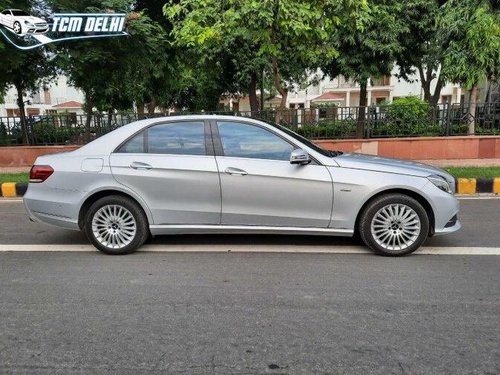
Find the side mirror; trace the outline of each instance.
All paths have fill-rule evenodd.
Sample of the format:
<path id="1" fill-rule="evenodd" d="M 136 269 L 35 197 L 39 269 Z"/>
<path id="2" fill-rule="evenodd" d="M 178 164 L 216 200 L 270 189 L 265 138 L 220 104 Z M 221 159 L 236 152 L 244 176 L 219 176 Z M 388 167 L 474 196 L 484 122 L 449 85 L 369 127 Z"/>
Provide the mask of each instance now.
<path id="1" fill-rule="evenodd" d="M 293 150 L 290 156 L 290 163 L 293 164 L 305 165 L 310 164 L 311 160 L 308 154 L 305 150 L 301 149 L 296 149 L 294 150 Z"/>

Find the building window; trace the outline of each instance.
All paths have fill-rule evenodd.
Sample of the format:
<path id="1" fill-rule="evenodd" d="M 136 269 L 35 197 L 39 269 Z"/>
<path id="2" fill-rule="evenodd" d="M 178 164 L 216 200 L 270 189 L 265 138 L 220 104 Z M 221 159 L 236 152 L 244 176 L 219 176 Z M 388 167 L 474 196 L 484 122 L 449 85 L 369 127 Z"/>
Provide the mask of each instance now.
<path id="1" fill-rule="evenodd" d="M 20 112 L 18 108 L 13 108 L 15 109 L 7 109 L 7 116 L 10 117 L 18 117 L 20 116 Z"/>
<path id="2" fill-rule="evenodd" d="M 51 97 L 50 90 L 46 89 L 45 88 L 43 92 L 44 96 L 44 104 L 51 104 Z"/>
<path id="3" fill-rule="evenodd" d="M 27 108 L 27 115 L 30 116 L 36 116 L 40 115 L 40 109 L 36 108 Z"/>
<path id="4" fill-rule="evenodd" d="M 443 95 L 442 97 L 441 95 L 441 100 L 442 104 L 451 104 L 452 100 L 452 95 Z"/>

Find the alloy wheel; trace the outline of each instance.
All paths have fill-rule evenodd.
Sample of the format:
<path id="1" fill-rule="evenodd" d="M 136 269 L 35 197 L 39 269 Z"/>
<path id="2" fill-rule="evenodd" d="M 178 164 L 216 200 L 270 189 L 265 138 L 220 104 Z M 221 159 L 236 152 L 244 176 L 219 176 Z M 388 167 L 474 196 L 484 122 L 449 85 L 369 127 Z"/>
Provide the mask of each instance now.
<path id="1" fill-rule="evenodd" d="M 395 203 L 384 206 L 378 210 L 371 221 L 371 234 L 379 246 L 389 251 L 400 251 L 405 249 L 412 245 L 419 237 L 421 230 L 421 222 L 419 217 L 415 210 L 405 204 Z"/>
<path id="2" fill-rule="evenodd" d="M 92 231 L 93 235 L 98 242 L 104 246 L 111 249 L 120 249 L 129 245 L 135 238 L 137 230 L 136 220 L 130 211 L 126 208 L 120 205 L 110 204 L 101 207 L 94 215 L 92 219 Z"/>

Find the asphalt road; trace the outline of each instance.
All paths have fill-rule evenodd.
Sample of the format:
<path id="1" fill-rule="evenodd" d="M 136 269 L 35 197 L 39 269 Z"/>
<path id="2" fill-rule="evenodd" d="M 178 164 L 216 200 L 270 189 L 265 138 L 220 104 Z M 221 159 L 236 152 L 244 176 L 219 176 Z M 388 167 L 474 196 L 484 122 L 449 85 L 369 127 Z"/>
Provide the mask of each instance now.
<path id="1" fill-rule="evenodd" d="M 0 253 L 0 373 L 59 374 L 155 374 L 500 374 L 500 256 L 420 256 L 401 258 L 386 258 L 369 255 L 221 253 L 138 253 L 124 257 L 112 257 L 94 253 Z"/>
<path id="2" fill-rule="evenodd" d="M 0 252 L 0 374 L 387 374 L 500 374 L 500 255 L 423 255 L 388 259 L 370 254 L 212 253 L 163 253 L 141 252 L 121 257 L 107 256 L 97 252 Z M 465 228 L 457 234 L 429 240 L 427 246 L 500 247 L 499 218 L 500 200 L 463 200 L 461 217 Z M 0 207 L 0 244 L 86 244 L 87 240 L 78 232 L 67 231 L 29 222 L 19 202 L 1 202 Z M 351 239 L 299 236 L 171 236 L 153 239 L 154 244 L 184 244 L 195 249 L 204 244 L 231 245 L 265 244 L 278 250 L 297 244 L 340 247 L 356 243 Z"/>
<path id="3" fill-rule="evenodd" d="M 437 236 L 428 240 L 424 246 L 448 247 L 500 247 L 500 198 L 494 199 L 475 200 L 467 199 L 461 200 L 461 208 L 460 217 L 463 227 L 459 232 L 445 236 Z M 80 232 L 61 229 L 43 224 L 30 222 L 27 217 L 21 202 L 8 202 L 2 201 L 0 205 L 0 244 L 88 244 L 86 237 Z M 280 246 L 293 245 L 323 246 L 327 245 L 336 246 L 353 245 L 357 243 L 350 238 L 310 236 L 285 236 L 253 235 L 248 236 L 238 235 L 203 235 L 191 236 L 161 236 L 152 240 L 151 244 L 183 244 L 196 246 L 202 244 L 238 245 L 243 244 L 266 244 Z"/>

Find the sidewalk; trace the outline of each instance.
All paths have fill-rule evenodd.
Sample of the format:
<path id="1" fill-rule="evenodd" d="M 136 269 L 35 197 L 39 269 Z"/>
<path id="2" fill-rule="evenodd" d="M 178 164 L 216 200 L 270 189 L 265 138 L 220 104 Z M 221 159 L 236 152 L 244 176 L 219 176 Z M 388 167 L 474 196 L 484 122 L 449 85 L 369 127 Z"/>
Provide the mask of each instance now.
<path id="1" fill-rule="evenodd" d="M 449 159 L 445 160 L 418 160 L 419 162 L 431 165 L 442 167 L 483 167 L 500 166 L 500 159 Z"/>

